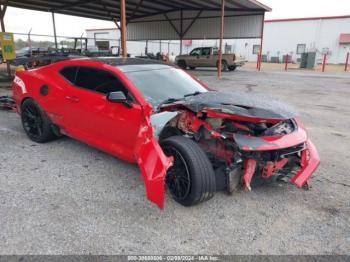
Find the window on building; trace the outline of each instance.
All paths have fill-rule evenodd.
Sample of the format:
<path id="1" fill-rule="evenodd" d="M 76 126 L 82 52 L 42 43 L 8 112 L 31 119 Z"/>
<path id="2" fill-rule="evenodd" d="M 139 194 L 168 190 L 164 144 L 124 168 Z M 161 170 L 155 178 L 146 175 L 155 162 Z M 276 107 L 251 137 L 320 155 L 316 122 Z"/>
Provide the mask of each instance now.
<path id="1" fill-rule="evenodd" d="M 109 41 L 97 41 L 96 39 L 96 46 L 97 46 L 99 50 L 103 51 L 104 49 L 104 51 L 109 50 Z"/>
<path id="2" fill-rule="evenodd" d="M 109 33 L 105 32 L 99 32 L 94 34 L 96 46 L 97 46 L 99 50 L 109 50 L 110 46 L 110 41 L 109 43 L 110 36 L 109 38 Z"/>
<path id="3" fill-rule="evenodd" d="M 253 54 L 259 54 L 260 50 L 260 45 L 253 45 Z"/>
<path id="4" fill-rule="evenodd" d="M 306 44 L 298 44 L 297 47 L 297 52 L 296 53 L 298 54 L 302 54 L 306 52 Z"/>

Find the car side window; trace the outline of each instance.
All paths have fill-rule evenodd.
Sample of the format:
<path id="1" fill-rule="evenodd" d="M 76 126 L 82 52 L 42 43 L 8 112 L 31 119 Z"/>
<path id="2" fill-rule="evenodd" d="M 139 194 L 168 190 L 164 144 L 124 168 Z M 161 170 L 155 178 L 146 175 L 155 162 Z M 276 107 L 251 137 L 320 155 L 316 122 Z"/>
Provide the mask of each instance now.
<path id="1" fill-rule="evenodd" d="M 193 50 L 192 50 L 190 54 L 192 56 L 197 56 L 201 55 L 201 48 L 197 48 Z"/>
<path id="2" fill-rule="evenodd" d="M 124 86 L 119 79 L 112 74 L 106 71 L 98 69 L 87 67 L 79 67 L 75 83 L 76 86 L 82 88 L 104 94 L 107 94 L 111 92 L 121 91 L 126 95 L 124 96 L 128 96 L 128 91 Z"/>
<path id="3" fill-rule="evenodd" d="M 69 82 L 74 85 L 75 83 L 78 67 L 65 67 L 67 68 L 63 68 L 60 72 L 61 75 Z"/>
<path id="4" fill-rule="evenodd" d="M 210 54 L 210 48 L 203 48 L 202 51 L 202 56 L 209 56 Z"/>

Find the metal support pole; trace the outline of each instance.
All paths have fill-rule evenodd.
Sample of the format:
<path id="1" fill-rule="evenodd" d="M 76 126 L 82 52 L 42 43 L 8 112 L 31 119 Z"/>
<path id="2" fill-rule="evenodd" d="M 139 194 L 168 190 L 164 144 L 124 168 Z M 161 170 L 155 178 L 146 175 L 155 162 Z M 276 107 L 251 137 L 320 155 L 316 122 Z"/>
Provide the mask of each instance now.
<path id="1" fill-rule="evenodd" d="M 127 52 L 126 35 L 126 0 L 120 0 L 120 20 L 121 34 L 121 43 L 122 53 L 122 57 L 126 58 L 127 56 Z"/>
<path id="2" fill-rule="evenodd" d="M 289 70 L 288 69 L 288 62 L 289 58 L 287 53 L 285 60 L 285 71 Z"/>
<path id="3" fill-rule="evenodd" d="M 7 31 L 5 29 L 4 18 L 6 10 L 6 8 L 5 10 L 3 6 L 1 9 L 1 24 L 2 32 L 3 32 Z"/>
<path id="4" fill-rule="evenodd" d="M 6 32 L 4 20 L 4 17 L 6 12 L 7 6 L 5 5 L 1 5 L 0 8 L 1 6 L 1 11 L 0 18 L 1 28 L 2 32 Z M 7 69 L 7 73 L 10 78 L 11 76 L 11 69 L 9 61 L 6 62 Z"/>
<path id="5" fill-rule="evenodd" d="M 219 50 L 218 73 L 218 78 L 221 79 L 222 73 L 222 48 L 224 33 L 224 18 L 225 4 L 225 0 L 221 0 L 221 13 L 220 30 L 220 39 Z"/>
<path id="6" fill-rule="evenodd" d="M 56 51 L 58 48 L 57 38 L 56 29 L 55 18 L 55 14 L 56 13 L 52 12 L 52 17 L 53 27 L 54 35 L 55 47 Z"/>
<path id="7" fill-rule="evenodd" d="M 82 53 L 83 47 L 83 37 L 82 39 L 84 32 L 81 36 L 80 41 L 81 42 L 80 44 L 81 50 L 80 48 L 80 53 Z"/>
<path id="8" fill-rule="evenodd" d="M 325 72 L 325 68 L 326 64 L 327 54 L 324 54 L 323 62 L 322 67 L 322 72 Z"/>
<path id="9" fill-rule="evenodd" d="M 180 55 L 182 55 L 183 51 L 183 39 L 180 39 Z"/>
<path id="10" fill-rule="evenodd" d="M 349 60 L 350 52 L 348 52 L 346 57 L 345 68 L 345 72 L 347 72 Z"/>
<path id="11" fill-rule="evenodd" d="M 264 33 L 264 26 L 265 16 L 265 12 L 263 15 L 262 22 L 261 35 L 261 39 L 260 48 L 259 57 L 258 61 L 259 61 L 258 65 L 258 69 L 259 71 L 261 70 L 262 54 L 263 47 Z"/>
<path id="12" fill-rule="evenodd" d="M 181 8 L 180 13 L 180 55 L 182 55 L 183 51 L 183 11 Z"/>
<path id="13" fill-rule="evenodd" d="M 28 33 L 28 46 L 31 51 L 32 48 L 31 35 L 32 27 Z"/>

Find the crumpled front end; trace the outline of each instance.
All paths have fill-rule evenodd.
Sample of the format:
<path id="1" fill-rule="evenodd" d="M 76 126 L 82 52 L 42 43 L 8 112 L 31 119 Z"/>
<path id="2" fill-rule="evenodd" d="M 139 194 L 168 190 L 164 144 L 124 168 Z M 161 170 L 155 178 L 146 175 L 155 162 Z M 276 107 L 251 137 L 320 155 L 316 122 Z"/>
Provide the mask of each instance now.
<path id="1" fill-rule="evenodd" d="M 213 164 L 214 169 L 220 171 L 217 183 L 221 189 L 225 189 L 231 191 L 237 187 L 231 183 L 241 182 L 246 190 L 251 190 L 251 183 L 254 176 L 260 176 L 265 179 L 274 178 L 284 181 L 292 182 L 299 187 L 305 186 L 319 165 L 320 161 L 318 153 L 315 147 L 308 137 L 305 129 L 302 123 L 298 118 L 290 119 L 268 119 L 254 118 L 236 115 L 228 114 L 208 108 L 206 108 L 196 113 L 185 110 L 179 113 L 178 117 L 174 119 L 171 123 L 173 127 L 179 129 L 186 135 L 198 142 L 206 153 Z M 240 179 L 236 178 L 240 175 Z"/>
<path id="2" fill-rule="evenodd" d="M 173 164 L 173 159 L 165 156 L 158 142 L 171 136 L 184 136 L 196 142 L 206 154 L 212 165 L 215 172 L 215 178 L 216 192 L 225 190 L 231 193 L 241 186 L 249 192 L 252 188 L 252 182 L 255 177 L 259 176 L 265 179 L 275 178 L 279 180 L 293 183 L 300 188 L 307 185 L 311 177 L 321 163 L 317 150 L 308 137 L 305 127 L 292 109 L 282 103 L 270 100 L 252 99 L 247 98 L 242 94 L 229 95 L 216 92 L 208 92 L 163 106 L 160 112 L 154 113 L 150 107 L 145 108 L 145 118 L 140 129 L 137 146 L 135 148 L 135 157 L 143 175 L 148 198 L 162 209 L 164 205 L 165 178 L 167 171 Z M 240 105 L 234 105 L 230 101 L 240 101 Z"/>

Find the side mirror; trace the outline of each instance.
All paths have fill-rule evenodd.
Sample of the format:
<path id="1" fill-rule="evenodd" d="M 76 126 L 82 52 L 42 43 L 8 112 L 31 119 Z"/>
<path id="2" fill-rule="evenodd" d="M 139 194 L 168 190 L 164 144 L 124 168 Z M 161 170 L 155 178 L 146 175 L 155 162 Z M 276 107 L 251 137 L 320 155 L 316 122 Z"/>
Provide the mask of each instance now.
<path id="1" fill-rule="evenodd" d="M 122 104 L 128 108 L 132 108 L 133 107 L 132 102 L 131 103 L 122 91 L 118 91 L 116 92 L 110 92 L 107 96 L 107 100 L 110 102 L 114 103 L 118 103 Z"/>
<path id="2" fill-rule="evenodd" d="M 118 91 L 116 92 L 112 92 L 107 95 L 107 100 L 111 102 L 118 103 L 126 103 L 127 101 L 127 99 L 125 95 L 122 91 Z"/>

